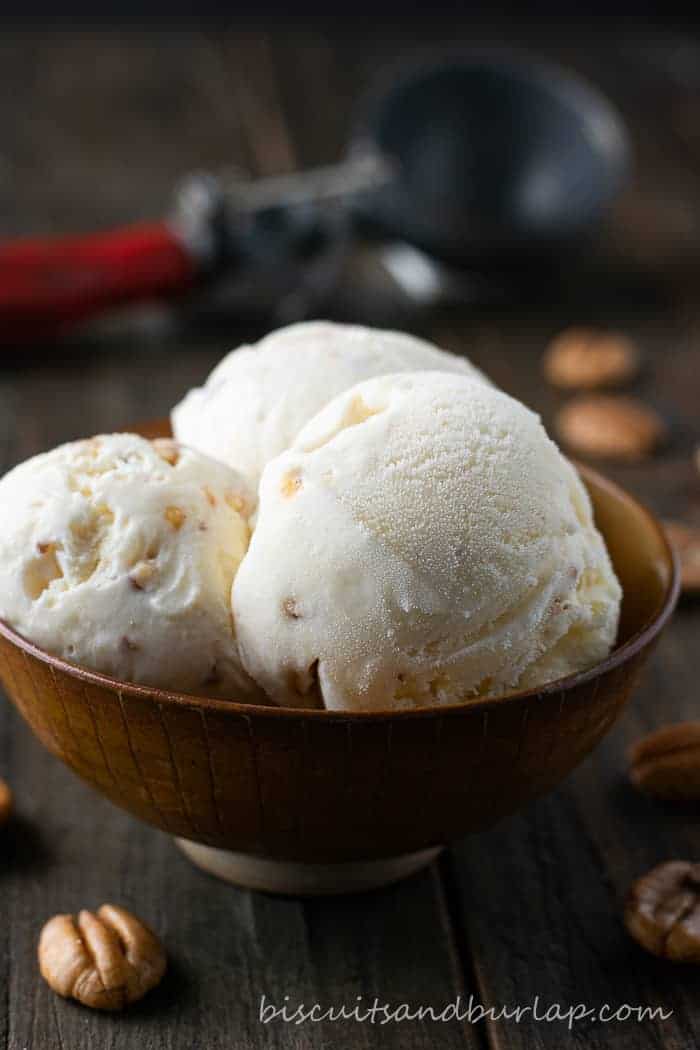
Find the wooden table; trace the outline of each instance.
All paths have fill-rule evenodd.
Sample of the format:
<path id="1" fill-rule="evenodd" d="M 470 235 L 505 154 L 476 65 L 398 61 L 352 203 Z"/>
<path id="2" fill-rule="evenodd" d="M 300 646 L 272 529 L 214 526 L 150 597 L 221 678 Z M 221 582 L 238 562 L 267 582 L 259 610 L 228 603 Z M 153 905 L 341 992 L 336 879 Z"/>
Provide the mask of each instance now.
<path id="1" fill-rule="evenodd" d="M 489 832 L 451 847 L 433 868 L 393 889 L 345 899 L 297 901 L 239 892 L 194 871 L 165 835 L 138 824 L 95 795 L 42 749 L 8 704 L 0 709 L 0 770 L 16 791 L 18 816 L 0 838 L 0 1046 L 16 1050 L 83 1050 L 87 1048 L 399 1047 L 590 1048 L 695 1048 L 700 1042 L 700 971 L 655 961 L 629 940 L 620 922 L 621 901 L 631 880 L 662 859 L 699 857 L 698 814 L 653 803 L 635 793 L 625 782 L 625 748 L 645 731 L 664 722 L 698 716 L 698 606 L 685 602 L 660 645 L 643 685 L 618 727 L 560 789 Z M 608 471 L 663 515 L 700 515 L 700 482 L 689 461 L 700 434 L 700 305 L 700 42 L 688 36 L 606 23 L 598 33 L 576 24 L 361 26 L 319 25 L 301 30 L 103 31 L 4 34 L 0 43 L 2 150 L 0 154 L 0 224 L 4 233 L 83 228 L 161 214 L 175 177 L 193 168 L 237 162 L 260 174 L 333 159 L 340 153 L 356 100 L 380 65 L 466 44 L 521 43 L 589 75 L 616 101 L 630 124 L 637 152 L 637 172 L 584 278 L 565 282 L 532 306 L 409 308 L 394 296 L 379 295 L 364 266 L 352 261 L 343 289 L 324 310 L 336 317 L 403 324 L 473 358 L 494 380 L 551 418 L 560 399 L 541 382 L 538 360 L 546 339 L 566 322 L 597 321 L 618 325 L 640 340 L 648 360 L 638 391 L 659 407 L 673 424 L 668 450 L 646 465 Z M 150 316 L 139 324 L 104 327 L 64 346 L 9 353 L 0 365 L 0 453 L 2 469 L 59 442 L 165 413 L 184 390 L 203 377 L 222 351 L 263 326 L 234 320 L 205 337 Z M 39 926 L 52 913 L 94 906 L 118 900 L 150 921 L 162 935 L 172 960 L 168 978 L 157 992 L 124 1016 L 98 1016 L 54 997 L 38 978 L 35 955 Z M 469 1022 L 262 1024 L 259 1017 L 261 995 L 274 1004 L 371 1005 L 372 1001 L 441 1008 L 459 996 L 494 1009 L 496 1017 Z M 668 1020 L 576 1023 L 497 1019 L 500 1007 L 533 1006 L 537 996 L 541 1013 L 554 1004 L 659 1006 L 674 1013 Z"/>

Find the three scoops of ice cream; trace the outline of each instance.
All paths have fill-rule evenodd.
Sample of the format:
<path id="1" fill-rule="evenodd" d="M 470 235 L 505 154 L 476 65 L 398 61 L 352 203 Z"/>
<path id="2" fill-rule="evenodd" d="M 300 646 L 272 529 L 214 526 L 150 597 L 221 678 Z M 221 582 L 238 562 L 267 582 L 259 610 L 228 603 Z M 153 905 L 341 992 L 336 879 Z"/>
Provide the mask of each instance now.
<path id="1" fill-rule="evenodd" d="M 369 710 L 448 704 L 537 686 L 592 665 L 608 655 L 616 636 L 621 593 L 584 485 L 530 410 L 497 389 L 465 360 L 408 335 L 325 323 L 305 323 L 282 330 L 224 357 L 201 389 L 191 390 L 171 415 L 175 440 L 148 441 L 133 434 L 106 435 L 65 445 L 21 464 L 0 480 L 0 618 L 50 653 L 123 680 L 234 700 L 342 710 Z"/>

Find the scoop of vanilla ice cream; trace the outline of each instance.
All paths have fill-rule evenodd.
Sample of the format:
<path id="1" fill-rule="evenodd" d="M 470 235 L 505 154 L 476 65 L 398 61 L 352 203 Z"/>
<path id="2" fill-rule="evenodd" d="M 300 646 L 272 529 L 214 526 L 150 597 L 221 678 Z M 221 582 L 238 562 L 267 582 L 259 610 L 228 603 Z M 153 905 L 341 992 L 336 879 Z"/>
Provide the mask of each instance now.
<path id="1" fill-rule="evenodd" d="M 113 434 L 67 444 L 22 463 L 0 481 L 0 502 L 3 518 L 0 534 L 0 616 L 25 637 L 53 654 L 124 680 L 198 694 L 241 699 L 259 699 L 260 692 L 241 668 L 232 626 L 230 594 L 233 577 L 247 549 L 253 499 L 246 482 L 230 468 L 170 441 L 151 442 L 132 434 Z"/>
<path id="2" fill-rule="evenodd" d="M 399 371 L 438 370 L 487 379 L 465 360 L 408 334 L 323 322 L 299 323 L 274 332 L 254 346 L 244 346 L 229 353 L 212 372 L 204 387 L 191 390 L 172 413 L 173 432 L 178 440 L 242 471 L 256 485 L 267 462 L 289 447 L 301 429 L 330 399 L 364 379 Z"/>
<path id="3" fill-rule="evenodd" d="M 545 433 L 538 417 L 517 401 L 490 386 L 464 376 L 427 372 L 373 378 L 336 397 L 302 430 L 291 449 L 268 464 L 261 480 L 257 526 L 233 587 L 234 613 L 243 665 L 278 704 L 296 706 L 324 704 L 329 709 L 377 709 L 446 704 L 538 685 L 594 664 L 607 654 L 615 640 L 621 591 L 602 539 L 594 525 L 589 497 L 576 472 Z"/>

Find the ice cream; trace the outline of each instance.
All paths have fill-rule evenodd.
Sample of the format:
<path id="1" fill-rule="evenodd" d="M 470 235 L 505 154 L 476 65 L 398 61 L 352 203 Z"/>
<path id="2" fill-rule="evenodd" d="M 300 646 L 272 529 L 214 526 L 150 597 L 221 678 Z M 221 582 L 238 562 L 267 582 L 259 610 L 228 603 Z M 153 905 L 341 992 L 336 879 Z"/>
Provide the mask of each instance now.
<path id="1" fill-rule="evenodd" d="M 0 532 L 0 616 L 24 636 L 55 655 L 124 680 L 204 695 L 257 700 L 261 694 L 240 667 L 231 619 L 230 594 L 233 577 L 247 549 L 253 498 L 246 482 L 231 469 L 170 441 L 152 442 L 132 434 L 115 434 L 67 444 L 20 464 L 0 481 L 2 525 Z"/>
<path id="2" fill-rule="evenodd" d="M 575 470 L 547 436 L 537 416 L 514 399 L 465 375 L 425 372 L 372 378 L 337 396 L 301 431 L 289 450 L 268 464 L 261 479 L 257 525 L 233 586 L 233 608 L 243 666 L 278 704 L 349 710 L 441 705 L 538 685 L 589 666 L 606 656 L 615 640 L 621 592 L 602 539 L 594 526 L 589 497 Z"/>
<path id="3" fill-rule="evenodd" d="M 173 432 L 178 440 L 242 471 L 255 486 L 267 462 L 288 448 L 303 426 L 333 397 L 365 379 L 393 372 L 432 370 L 451 372 L 487 380 L 467 361 L 412 336 L 396 332 L 322 322 L 300 323 L 274 332 L 254 346 L 244 346 L 228 354 L 212 372 L 203 388 L 192 389 L 172 413 Z"/>

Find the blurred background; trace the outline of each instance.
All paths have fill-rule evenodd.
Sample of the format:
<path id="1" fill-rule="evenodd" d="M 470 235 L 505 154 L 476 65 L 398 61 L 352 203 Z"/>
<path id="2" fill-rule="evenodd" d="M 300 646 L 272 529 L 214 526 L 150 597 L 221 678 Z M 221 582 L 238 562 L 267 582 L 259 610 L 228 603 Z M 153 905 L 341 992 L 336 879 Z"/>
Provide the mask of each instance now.
<path id="1" fill-rule="evenodd" d="M 637 340 L 646 361 L 641 390 L 663 413 L 674 433 L 666 452 L 632 479 L 637 490 L 663 501 L 662 512 L 673 513 L 679 479 L 688 470 L 697 417 L 697 303 L 700 218 L 700 40 L 693 26 L 597 16 L 470 18 L 438 9 L 430 18 L 416 14 L 401 20 L 321 19 L 139 24 L 82 27 L 78 21 L 42 31 L 8 23 L 0 41 L 4 140 L 0 154 L 0 229 L 5 247 L 0 325 L 5 334 L 0 369 L 0 418 L 10 460 L 86 432 L 127 425 L 138 417 L 163 415 L 188 387 L 201 381 L 222 352 L 287 320 L 315 316 L 407 328 L 469 355 L 501 384 L 551 417 L 561 397 L 540 380 L 539 356 L 554 333 L 572 324 L 614 327 Z M 230 250 L 227 266 L 200 267 L 195 288 L 178 289 L 168 305 L 147 302 L 100 313 L 90 325 L 36 328 L 48 286 L 60 297 L 84 281 L 90 299 L 90 272 L 62 267 L 38 278 L 37 301 L 25 287 L 13 289 L 17 266 L 13 237 L 90 233 L 173 217 L 181 182 L 196 171 L 221 174 L 227 184 L 338 163 L 346 157 L 390 98 L 419 68 L 468 60 L 527 62 L 525 91 L 511 85 L 491 112 L 494 90 L 480 81 L 448 85 L 447 98 L 419 89 L 397 106 L 391 133 L 409 143 L 409 161 L 419 181 L 383 230 L 360 220 L 342 195 L 324 210 L 321 224 L 290 250 L 277 213 L 262 220 L 263 250 L 246 246 Z M 532 205 L 537 236 L 512 228 L 523 206 L 518 172 L 529 168 L 529 128 L 549 167 Z M 455 266 L 425 251 L 410 222 L 418 216 L 454 232 L 463 253 Z M 613 125 L 582 132 L 595 140 L 590 158 L 560 135 L 562 119 L 569 130 L 580 120 Z M 554 67 L 579 76 L 599 94 L 577 101 L 578 84 L 557 83 Z M 537 194 L 555 200 L 560 169 L 567 173 L 552 215 L 537 215 Z M 552 97 L 530 104 L 527 79 L 540 76 Z M 580 204 L 582 210 L 571 238 L 559 227 Z M 553 249 L 537 239 L 549 221 L 555 233 Z M 447 181 L 448 203 L 424 193 Z M 572 106 L 570 115 L 547 114 L 547 106 Z M 226 221 L 241 230 L 234 200 Z M 466 148 L 458 137 L 468 124 Z"/>

